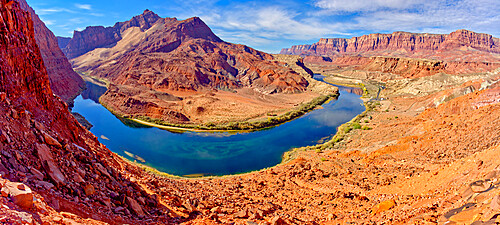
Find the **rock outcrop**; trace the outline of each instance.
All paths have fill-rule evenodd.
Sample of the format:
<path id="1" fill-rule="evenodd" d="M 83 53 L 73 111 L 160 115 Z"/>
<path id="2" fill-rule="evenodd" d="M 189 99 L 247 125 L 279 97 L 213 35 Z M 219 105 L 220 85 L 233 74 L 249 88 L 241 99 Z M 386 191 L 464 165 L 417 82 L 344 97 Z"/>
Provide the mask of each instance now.
<path id="1" fill-rule="evenodd" d="M 71 102 L 85 87 L 83 79 L 75 72 L 73 70 L 68 60 L 59 47 L 57 38 L 54 35 L 45 25 L 36 14 L 32 8 L 28 6 L 25 0 L 17 0 L 21 4 L 21 8 L 29 12 L 33 21 L 35 33 L 35 38 L 40 49 L 45 66 L 49 75 L 50 86 L 53 92 L 67 102 Z"/>
<path id="2" fill-rule="evenodd" d="M 365 54 L 372 54 L 384 55 L 389 54 L 395 56 L 406 56 L 415 55 L 418 53 L 431 53 L 451 51 L 463 48 L 470 48 L 479 51 L 491 53 L 500 53 L 500 39 L 488 34 L 478 33 L 466 30 L 458 30 L 449 34 L 423 34 L 403 32 L 395 32 L 391 34 L 372 34 L 355 37 L 349 39 L 341 38 L 322 38 L 318 42 L 311 45 L 299 45 L 282 49 L 281 54 L 307 55 L 322 56 L 330 56 L 342 54 L 354 54 L 358 53 Z"/>
<path id="3" fill-rule="evenodd" d="M 70 58 L 75 70 L 106 80 L 111 83 L 109 91 L 101 98 L 102 103 L 121 115 L 145 115 L 175 123 L 189 122 L 188 118 L 191 113 L 181 109 L 185 103 L 171 100 L 183 96 L 212 91 L 227 91 L 236 93 L 235 97 L 238 98 L 238 89 L 247 88 L 261 95 L 281 93 L 289 94 L 305 92 L 309 83 L 305 78 L 282 63 L 273 60 L 273 56 L 242 45 L 228 43 L 220 40 L 200 18 L 195 17 L 180 21 L 175 18 L 161 18 L 147 9 L 143 14 L 135 17 L 129 21 L 118 23 L 112 27 L 89 27 L 83 31 L 76 33 L 64 50 Z M 151 99 L 141 98 L 137 95 L 149 91 L 168 97 L 164 99 L 155 97 Z M 132 92 L 138 93 L 131 97 Z"/>

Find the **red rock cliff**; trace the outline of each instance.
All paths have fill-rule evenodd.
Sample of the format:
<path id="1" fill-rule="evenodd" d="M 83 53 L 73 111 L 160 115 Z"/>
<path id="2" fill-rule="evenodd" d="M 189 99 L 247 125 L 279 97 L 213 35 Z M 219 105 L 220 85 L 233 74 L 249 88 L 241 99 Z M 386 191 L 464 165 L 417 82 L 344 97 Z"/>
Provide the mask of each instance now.
<path id="1" fill-rule="evenodd" d="M 0 174 L 11 181 L 22 182 L 36 192 L 42 194 L 43 198 L 37 197 L 36 208 L 43 202 L 50 205 L 50 211 L 59 210 L 73 213 L 83 217 L 88 217 L 113 223 L 142 223 L 136 221 L 139 217 L 156 212 L 152 207 L 156 204 L 156 198 L 149 195 L 141 188 L 133 185 L 129 179 L 122 176 L 119 169 L 123 162 L 97 141 L 97 138 L 83 128 L 69 112 L 66 104 L 53 94 L 49 84 L 49 79 L 34 31 L 35 25 L 29 12 L 22 10 L 18 2 L 11 0 L 0 0 Z M 125 219 L 115 217 L 109 207 L 116 208 L 115 202 L 132 214 Z M 35 208 L 27 212 L 34 214 L 38 219 L 47 217 L 49 208 L 44 205 L 45 209 Z M 16 210 L 11 204 L 9 210 Z"/>
<path id="2" fill-rule="evenodd" d="M 478 50 L 493 53 L 500 53 L 500 39 L 495 38 L 488 34 L 478 33 L 466 30 L 458 30 L 449 34 L 423 34 L 403 32 L 395 32 L 391 34 L 374 34 L 364 35 L 360 37 L 354 37 L 350 39 L 338 38 L 323 38 L 318 42 L 311 45 L 298 45 L 282 49 L 281 54 L 308 55 L 334 55 L 344 53 L 362 53 L 378 51 L 404 51 L 408 52 L 431 51 L 444 51 L 453 50 L 465 46 Z"/>
<path id="3" fill-rule="evenodd" d="M 60 97 L 66 102 L 70 101 L 74 98 L 85 88 L 85 84 L 83 80 L 72 68 L 66 57 L 58 46 L 57 38 L 54 35 L 45 25 L 36 14 L 32 8 L 28 6 L 25 0 L 18 0 L 22 9 L 29 12 L 33 21 L 35 33 L 35 38 L 40 49 L 45 66 L 49 75 L 50 86 L 54 93 Z"/>

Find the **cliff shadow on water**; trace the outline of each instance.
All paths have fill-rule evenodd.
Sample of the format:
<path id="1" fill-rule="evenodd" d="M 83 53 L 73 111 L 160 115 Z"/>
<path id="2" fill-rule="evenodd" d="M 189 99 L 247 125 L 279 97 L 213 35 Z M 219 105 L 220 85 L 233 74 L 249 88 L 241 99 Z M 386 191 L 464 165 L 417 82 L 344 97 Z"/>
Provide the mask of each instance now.
<path id="1" fill-rule="evenodd" d="M 95 103 L 99 103 L 99 99 L 107 90 L 108 89 L 104 86 L 100 85 L 87 81 L 86 82 L 86 89 L 82 92 L 81 97 L 82 95 L 83 99 L 90 99 L 94 101 Z"/>

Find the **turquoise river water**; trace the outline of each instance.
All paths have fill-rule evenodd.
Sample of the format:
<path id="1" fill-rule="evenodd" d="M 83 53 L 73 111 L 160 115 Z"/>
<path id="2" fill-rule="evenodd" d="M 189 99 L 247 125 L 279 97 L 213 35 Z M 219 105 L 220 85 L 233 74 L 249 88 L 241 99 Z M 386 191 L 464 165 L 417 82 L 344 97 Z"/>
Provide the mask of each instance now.
<path id="1" fill-rule="evenodd" d="M 90 131 L 99 138 L 99 141 L 105 145 L 112 151 L 133 161 L 135 160 L 163 172 L 176 175 L 189 175 L 193 174 L 214 175 L 221 175 L 241 173 L 257 170 L 273 166 L 281 162 L 283 153 L 293 148 L 318 144 L 332 137 L 336 132 L 338 126 L 349 121 L 365 110 L 359 95 L 359 91 L 353 91 L 349 88 L 341 87 L 339 99 L 327 102 L 322 107 L 294 120 L 272 128 L 251 132 L 236 133 L 218 132 L 174 132 L 156 128 L 127 125 L 98 103 L 98 99 L 107 89 L 87 82 L 88 89 L 75 99 L 73 111 L 82 114 L 93 126 Z"/>

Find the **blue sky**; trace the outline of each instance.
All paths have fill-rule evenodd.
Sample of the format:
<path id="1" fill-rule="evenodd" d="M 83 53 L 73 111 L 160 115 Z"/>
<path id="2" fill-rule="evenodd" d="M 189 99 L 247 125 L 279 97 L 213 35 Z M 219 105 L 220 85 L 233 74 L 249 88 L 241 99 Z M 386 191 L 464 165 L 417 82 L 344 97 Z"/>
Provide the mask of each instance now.
<path id="1" fill-rule="evenodd" d="M 228 42 L 244 44 L 266 52 L 277 53 L 282 48 L 298 44 L 308 44 L 316 42 L 321 38 L 358 36 L 371 33 L 389 33 L 397 31 L 440 33 L 448 33 L 458 29 L 467 29 L 500 37 L 500 0 L 494 0 L 389 0 L 245 0 L 241 1 L 219 0 L 147 0 L 143 1 L 117 0 L 80 0 L 76 1 L 60 0 L 27 0 L 50 29 L 58 36 L 72 37 L 73 30 L 81 30 L 88 26 L 102 25 L 111 26 L 118 22 L 125 21 L 141 13 L 146 9 L 150 9 L 162 17 L 175 17 L 183 20 L 197 15 L 206 22 L 219 37 Z"/>

